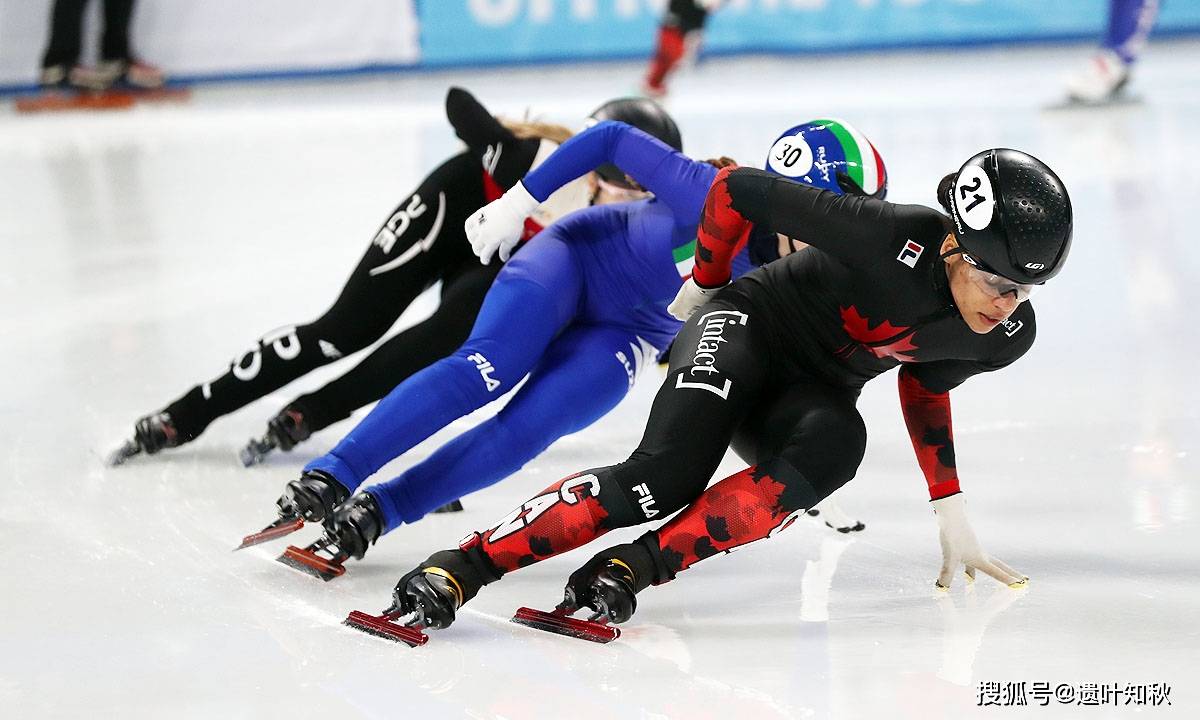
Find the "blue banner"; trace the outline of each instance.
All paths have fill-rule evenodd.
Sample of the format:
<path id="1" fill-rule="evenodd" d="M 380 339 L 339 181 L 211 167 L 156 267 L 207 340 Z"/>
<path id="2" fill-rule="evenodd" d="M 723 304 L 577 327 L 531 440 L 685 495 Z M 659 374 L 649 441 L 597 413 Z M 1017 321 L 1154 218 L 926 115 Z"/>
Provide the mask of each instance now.
<path id="1" fill-rule="evenodd" d="M 705 52 L 728 53 L 767 51 L 836 51 L 879 48 L 974 44 L 1100 37 L 1107 19 L 1108 0 L 726 0 L 710 19 L 704 42 Z M 666 0 L 423 0 L 419 5 L 423 66 L 460 64 L 638 57 L 649 54 Z M 1156 32 L 1200 32 L 1200 0 L 1167 0 L 1156 24 Z"/>

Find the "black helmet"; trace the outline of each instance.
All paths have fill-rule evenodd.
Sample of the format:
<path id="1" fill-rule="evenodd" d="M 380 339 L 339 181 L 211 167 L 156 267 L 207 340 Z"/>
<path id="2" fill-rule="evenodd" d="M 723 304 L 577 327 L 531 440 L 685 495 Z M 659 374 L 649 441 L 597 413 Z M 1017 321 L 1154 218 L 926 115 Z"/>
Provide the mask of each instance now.
<path id="1" fill-rule="evenodd" d="M 668 113 L 657 103 L 647 98 L 627 97 L 608 101 L 593 111 L 589 117 L 597 122 L 607 120 L 620 121 L 637 128 L 658 139 L 678 151 L 682 151 L 682 141 L 678 127 Z M 608 182 L 622 186 L 629 186 L 626 174 L 610 162 L 596 169 L 597 174 Z"/>
<path id="2" fill-rule="evenodd" d="M 1018 283 L 1041 284 L 1061 271 L 1070 249 L 1073 223 L 1071 202 L 1064 185 L 1051 169 L 1033 156 L 1020 151 L 1000 148 L 983 151 L 968 160 L 949 183 L 942 183 L 940 202 L 948 209 L 954 224 L 954 233 L 962 249 L 986 270 Z"/>

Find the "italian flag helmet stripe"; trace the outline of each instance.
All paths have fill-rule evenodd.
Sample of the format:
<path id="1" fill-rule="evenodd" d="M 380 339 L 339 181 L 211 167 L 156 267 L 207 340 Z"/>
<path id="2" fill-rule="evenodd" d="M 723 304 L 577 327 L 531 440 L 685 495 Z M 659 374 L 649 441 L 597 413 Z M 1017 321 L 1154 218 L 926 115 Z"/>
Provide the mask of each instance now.
<path id="1" fill-rule="evenodd" d="M 819 119 L 813 123 L 826 125 L 842 145 L 847 163 L 846 173 L 868 194 L 873 194 L 879 189 L 881 182 L 882 161 L 869 141 L 851 125 L 838 119 Z"/>

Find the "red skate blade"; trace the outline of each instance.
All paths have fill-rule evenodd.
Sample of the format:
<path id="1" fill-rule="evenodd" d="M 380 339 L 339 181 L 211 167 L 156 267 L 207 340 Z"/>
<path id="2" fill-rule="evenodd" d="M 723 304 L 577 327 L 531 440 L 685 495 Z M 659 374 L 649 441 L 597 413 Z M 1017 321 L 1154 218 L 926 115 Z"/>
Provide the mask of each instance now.
<path id="1" fill-rule="evenodd" d="M 191 99 L 191 88 L 176 86 L 164 86 L 157 88 L 132 88 L 128 90 L 137 102 L 185 102 Z"/>
<path id="2" fill-rule="evenodd" d="M 598 643 L 608 643 L 620 637 L 620 629 L 604 622 L 588 621 L 525 607 L 518 609 L 512 618 L 512 622 L 540 630 Z"/>
<path id="3" fill-rule="evenodd" d="M 17 99 L 14 104 L 17 112 L 24 113 L 51 112 L 78 110 L 104 110 L 125 109 L 133 106 L 135 101 L 132 95 L 126 92 L 114 91 L 108 91 L 99 93 L 81 92 L 72 92 L 62 93 L 52 92 Z"/>
<path id="4" fill-rule="evenodd" d="M 351 611 L 343 624 L 371 635 L 397 642 L 402 642 L 412 647 L 424 645 L 428 640 L 428 636 L 417 628 L 402 625 L 389 621 L 387 616 L 375 616 L 359 611 Z"/>
<path id="5" fill-rule="evenodd" d="M 245 536 L 240 544 L 235 550 L 239 550 L 266 542 L 285 536 L 302 528 L 304 524 L 304 519 L 298 518 L 289 522 L 279 525 L 273 525 L 257 533 Z"/>
<path id="6" fill-rule="evenodd" d="M 327 582 L 340 576 L 345 572 L 344 566 L 336 563 L 309 550 L 289 545 L 277 561 L 301 572 L 318 578 Z"/>

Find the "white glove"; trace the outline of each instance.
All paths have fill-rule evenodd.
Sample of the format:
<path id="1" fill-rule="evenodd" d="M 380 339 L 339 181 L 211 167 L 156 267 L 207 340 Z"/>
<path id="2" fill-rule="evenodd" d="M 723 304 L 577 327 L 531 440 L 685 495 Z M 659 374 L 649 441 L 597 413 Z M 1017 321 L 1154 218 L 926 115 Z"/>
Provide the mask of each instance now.
<path id="1" fill-rule="evenodd" d="M 688 278 L 682 285 L 675 298 L 667 308 L 668 313 L 678 320 L 686 321 L 721 288 L 704 288 L 698 285 L 693 278 Z"/>
<path id="2" fill-rule="evenodd" d="M 939 525 L 943 560 L 941 571 L 935 586 L 940 590 L 949 590 L 955 570 L 965 564 L 968 581 L 974 581 L 977 568 L 1010 587 L 1019 588 L 1024 586 L 1028 578 L 996 558 L 989 557 L 982 549 L 967 519 L 963 493 L 958 494 L 932 501 Z"/>
<path id="3" fill-rule="evenodd" d="M 524 221 L 538 206 L 539 202 L 529 194 L 522 182 L 518 182 L 499 198 L 478 210 L 465 221 L 464 229 L 473 251 L 480 259 L 482 264 L 488 264 L 498 249 L 500 259 L 507 262 L 513 249 L 518 243 L 524 228 Z"/>

